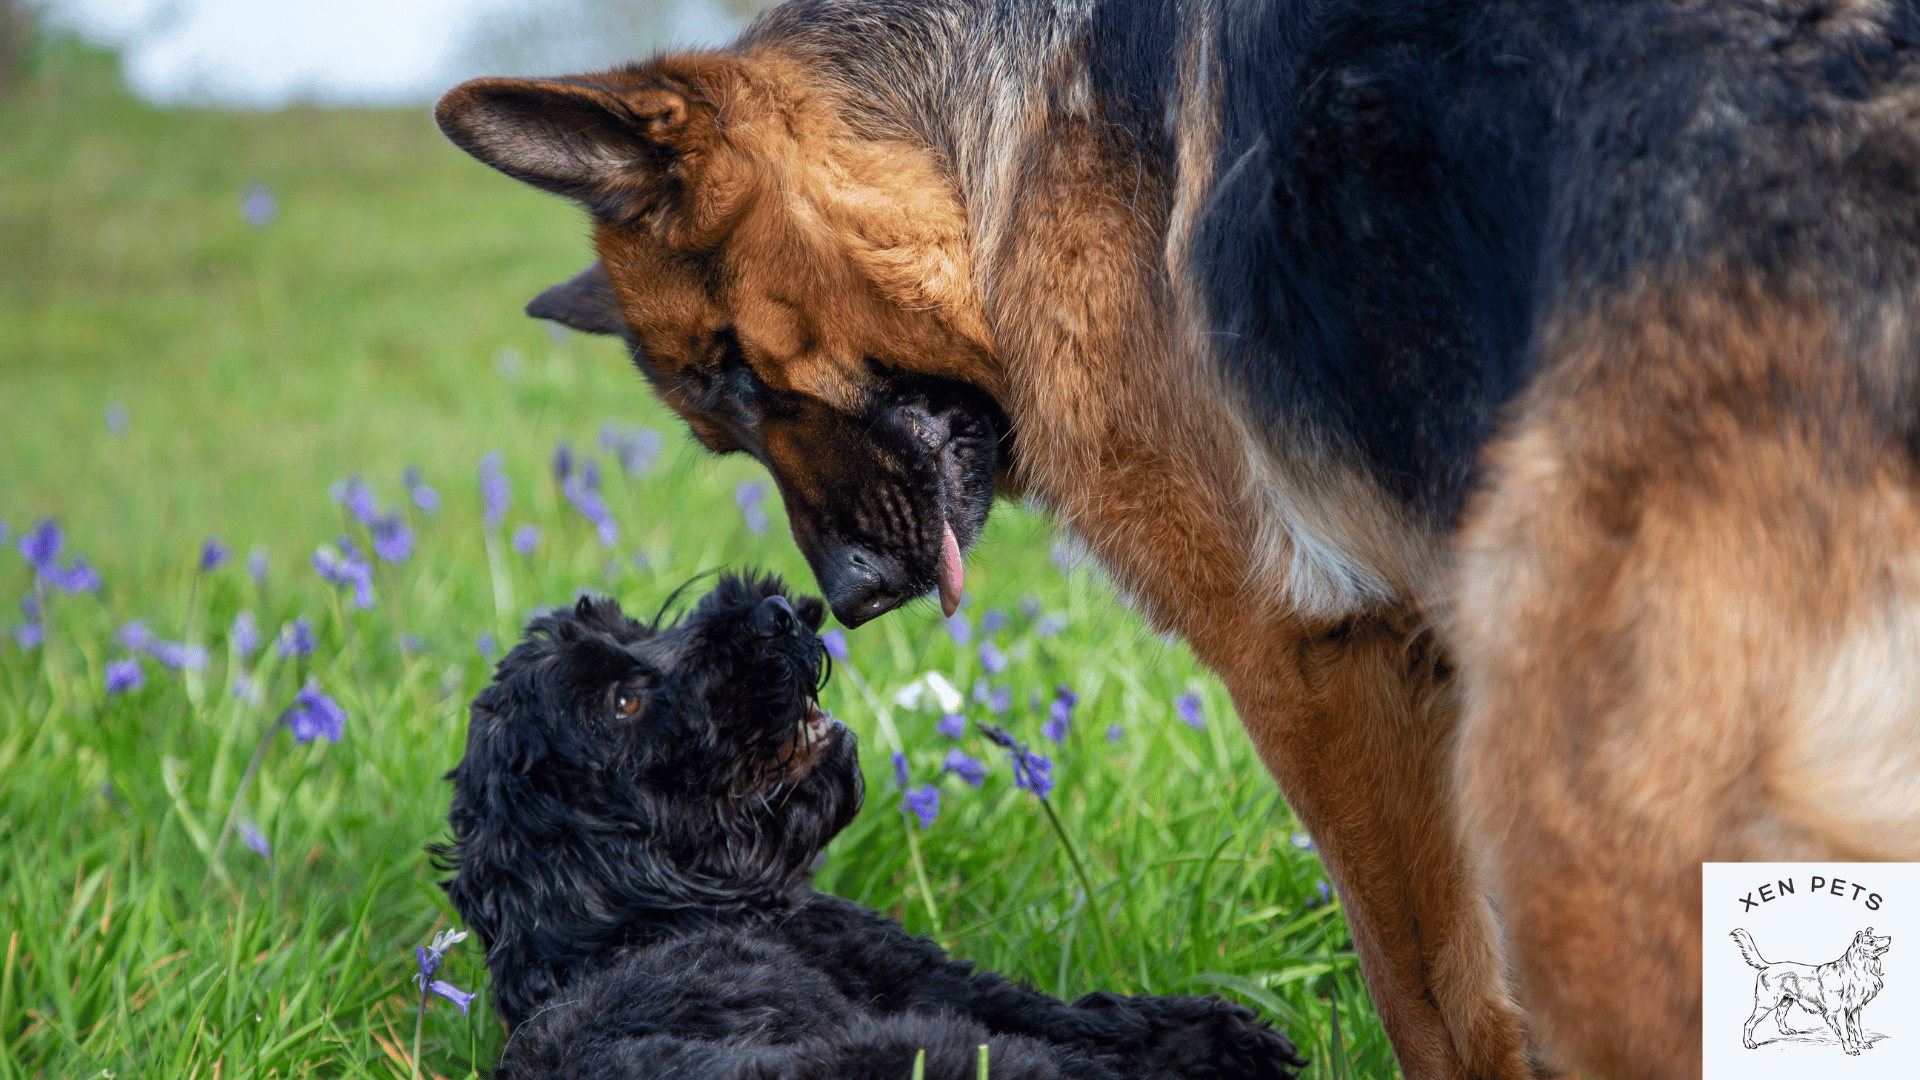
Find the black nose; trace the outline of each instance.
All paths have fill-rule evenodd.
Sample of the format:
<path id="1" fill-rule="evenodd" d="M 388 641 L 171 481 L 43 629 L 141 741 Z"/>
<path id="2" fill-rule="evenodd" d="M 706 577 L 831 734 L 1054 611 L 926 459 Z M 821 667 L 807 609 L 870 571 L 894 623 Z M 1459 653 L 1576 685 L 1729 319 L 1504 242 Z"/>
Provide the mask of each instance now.
<path id="1" fill-rule="evenodd" d="M 776 637 L 791 633 L 797 621 L 794 611 L 785 597 L 777 594 L 765 598 L 753 611 L 752 620 L 755 631 L 763 637 Z"/>
<path id="2" fill-rule="evenodd" d="M 908 572 L 898 560 L 855 545 L 843 545 L 826 549 L 813 561 L 816 577 L 837 619 L 847 627 L 856 627 L 897 607 L 911 596 Z"/>

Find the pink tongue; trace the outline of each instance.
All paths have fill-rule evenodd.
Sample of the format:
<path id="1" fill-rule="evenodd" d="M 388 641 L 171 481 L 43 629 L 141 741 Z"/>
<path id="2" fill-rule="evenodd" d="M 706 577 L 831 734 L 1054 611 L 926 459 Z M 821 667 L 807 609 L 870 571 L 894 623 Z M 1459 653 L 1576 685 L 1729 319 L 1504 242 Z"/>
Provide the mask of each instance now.
<path id="1" fill-rule="evenodd" d="M 951 617 L 959 607 L 964 579 L 964 571 L 959 547 L 950 523 L 943 523 L 943 545 L 938 586 L 944 615 Z"/>

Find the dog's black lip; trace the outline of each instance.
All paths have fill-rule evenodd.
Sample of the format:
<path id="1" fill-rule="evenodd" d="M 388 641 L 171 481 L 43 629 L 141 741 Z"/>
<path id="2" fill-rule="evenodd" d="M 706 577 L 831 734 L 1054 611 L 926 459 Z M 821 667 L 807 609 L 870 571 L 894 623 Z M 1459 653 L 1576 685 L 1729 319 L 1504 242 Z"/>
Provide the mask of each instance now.
<path id="1" fill-rule="evenodd" d="M 867 613 L 832 610 L 836 619 L 849 628 L 856 628 L 917 600 L 926 598 L 937 591 L 939 567 L 944 557 L 944 527 L 952 528 L 963 559 L 977 542 L 990 515 L 994 493 L 992 481 L 988 482 L 983 496 L 989 510 L 975 521 L 955 509 L 967 498 L 966 481 L 967 464 L 961 460 L 959 445 L 963 440 L 950 432 L 937 449 L 932 450 L 938 483 L 933 493 L 933 512 L 927 525 L 936 520 L 943 526 L 940 530 L 926 528 L 932 540 L 913 560 L 913 574 L 906 589 L 884 606 Z M 1003 426 L 992 414 L 982 412 L 973 414 L 975 420 L 992 432 L 991 442 L 996 448 L 1006 438 Z"/>

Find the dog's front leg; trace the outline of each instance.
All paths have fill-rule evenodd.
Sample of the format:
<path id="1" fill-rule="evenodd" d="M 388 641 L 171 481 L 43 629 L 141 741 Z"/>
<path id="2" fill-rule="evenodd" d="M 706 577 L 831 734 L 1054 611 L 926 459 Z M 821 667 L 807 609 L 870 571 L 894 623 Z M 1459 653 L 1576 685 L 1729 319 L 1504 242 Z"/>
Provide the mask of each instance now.
<path id="1" fill-rule="evenodd" d="M 1317 628 L 1249 613 L 1189 631 L 1197 653 L 1224 678 L 1251 738 L 1297 816 L 1308 827 L 1342 904 L 1367 985 L 1402 1068 L 1411 1080 L 1529 1076 L 1524 1034 L 1507 990 L 1493 919 L 1457 827 L 1451 804 L 1450 757 L 1457 710 L 1445 659 L 1416 612 L 1405 610 Z"/>

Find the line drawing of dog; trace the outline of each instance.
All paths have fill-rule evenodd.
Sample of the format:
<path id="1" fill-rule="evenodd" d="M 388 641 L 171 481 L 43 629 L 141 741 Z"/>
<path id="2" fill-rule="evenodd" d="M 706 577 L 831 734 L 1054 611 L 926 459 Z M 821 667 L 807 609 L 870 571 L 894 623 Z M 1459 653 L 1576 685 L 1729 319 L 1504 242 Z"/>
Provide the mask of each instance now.
<path id="1" fill-rule="evenodd" d="M 1756 1049 L 1752 1030 L 1761 1019 L 1772 1012 L 1782 1034 L 1807 1034 L 1805 1030 L 1790 1028 L 1786 1023 L 1787 1013 L 1795 1004 L 1825 1021 L 1847 1054 L 1855 1056 L 1872 1045 L 1861 1028 L 1860 1012 L 1882 989 L 1881 957 L 1891 945 L 1891 935 L 1875 937 L 1871 926 L 1857 933 L 1841 957 L 1826 964 L 1814 965 L 1785 961 L 1768 963 L 1747 930 L 1738 928 L 1730 932 L 1745 962 L 1758 971 L 1754 988 L 1755 1008 L 1745 1023 L 1742 1036 L 1745 1048 Z"/>
<path id="2" fill-rule="evenodd" d="M 854 734 L 818 707 L 817 693 L 831 671 L 817 633 L 824 611 L 818 598 L 788 596 L 778 577 L 725 575 L 677 625 L 633 621 L 611 600 L 588 598 L 535 619 L 472 705 L 466 752 L 452 773 L 451 844 L 433 848 L 452 904 L 485 945 L 498 1013 L 513 1027 L 494 1075 L 499 1080 L 529 1077 L 835 1080 L 905 1080 L 922 1050 L 927 1080 L 973 1080 L 985 1043 L 994 1080 L 1290 1080 L 1303 1061 L 1287 1038 L 1247 1008 L 1216 997 L 1090 994 L 1070 1005 L 957 959 L 876 912 L 811 888 L 814 857 L 856 816 L 865 795 Z"/>

